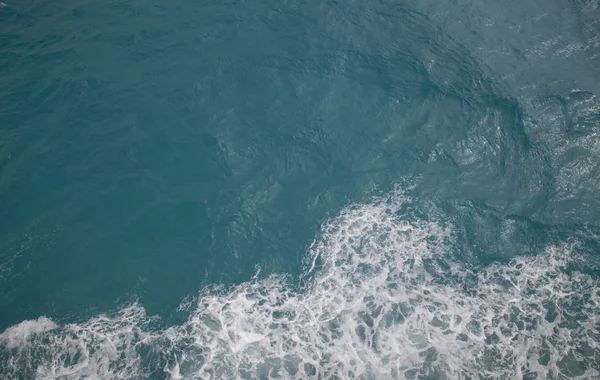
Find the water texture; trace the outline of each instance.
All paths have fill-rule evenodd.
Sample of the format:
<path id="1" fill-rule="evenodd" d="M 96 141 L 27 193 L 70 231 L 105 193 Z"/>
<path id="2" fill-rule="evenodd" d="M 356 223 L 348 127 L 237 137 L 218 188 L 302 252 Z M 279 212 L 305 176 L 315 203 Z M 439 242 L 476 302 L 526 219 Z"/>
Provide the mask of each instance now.
<path id="1" fill-rule="evenodd" d="M 165 3 L 88 0 L 77 2 L 5 2 L 0 7 L 0 375 L 8 379 L 594 379 L 600 377 L 600 72 L 600 4 L 596 1 L 336 1 L 176 1 Z"/>

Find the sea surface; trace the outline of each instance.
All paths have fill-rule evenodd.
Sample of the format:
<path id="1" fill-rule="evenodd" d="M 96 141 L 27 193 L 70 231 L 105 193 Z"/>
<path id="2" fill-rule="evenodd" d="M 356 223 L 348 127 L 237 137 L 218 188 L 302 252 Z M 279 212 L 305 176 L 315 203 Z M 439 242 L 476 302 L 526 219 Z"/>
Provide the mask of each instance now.
<path id="1" fill-rule="evenodd" d="M 596 0 L 343 0 L 171 0 L 7 0 L 0 4 L 0 379 L 528 379 L 600 379 L 600 3 Z"/>

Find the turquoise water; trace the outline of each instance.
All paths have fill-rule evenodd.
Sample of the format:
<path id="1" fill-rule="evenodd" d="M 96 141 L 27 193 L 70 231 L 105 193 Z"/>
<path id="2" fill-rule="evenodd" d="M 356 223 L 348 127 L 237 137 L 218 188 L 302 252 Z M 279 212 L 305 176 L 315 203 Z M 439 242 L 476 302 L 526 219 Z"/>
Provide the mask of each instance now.
<path id="1" fill-rule="evenodd" d="M 0 7 L 0 376 L 9 379 L 273 379 L 592 379 L 600 377 L 600 28 L 600 6 L 597 1 L 536 0 L 527 2 L 425 1 L 171 1 L 8 1 Z"/>

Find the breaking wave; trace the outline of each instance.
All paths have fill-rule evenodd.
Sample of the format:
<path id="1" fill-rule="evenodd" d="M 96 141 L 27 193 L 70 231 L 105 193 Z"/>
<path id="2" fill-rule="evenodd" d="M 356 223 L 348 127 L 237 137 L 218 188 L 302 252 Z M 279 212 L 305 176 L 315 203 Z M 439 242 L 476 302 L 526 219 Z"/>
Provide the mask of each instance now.
<path id="1" fill-rule="evenodd" d="M 452 255 L 453 229 L 441 220 L 420 220 L 403 191 L 396 191 L 371 203 L 348 206 L 336 217 L 326 222 L 307 254 L 305 269 L 299 280 L 282 275 L 256 278 L 231 288 L 215 287 L 205 288 L 197 298 L 180 306 L 190 314 L 185 323 L 167 328 L 156 318 L 148 317 L 141 306 L 136 303 L 113 314 L 97 316 L 85 322 L 60 325 L 45 317 L 12 326 L 0 335 L 0 370 L 10 378 L 108 378 L 131 379 L 142 378 L 355 379 L 553 378 L 586 379 L 600 377 L 600 294 L 597 278 L 568 268 L 573 257 L 568 246 L 548 248 L 545 252 L 483 267 L 463 263 Z"/>

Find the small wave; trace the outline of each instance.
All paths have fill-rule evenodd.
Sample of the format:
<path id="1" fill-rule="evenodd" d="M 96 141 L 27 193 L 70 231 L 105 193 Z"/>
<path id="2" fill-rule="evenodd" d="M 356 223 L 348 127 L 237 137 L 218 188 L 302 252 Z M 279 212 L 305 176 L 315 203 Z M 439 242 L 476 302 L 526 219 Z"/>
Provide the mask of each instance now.
<path id="1" fill-rule="evenodd" d="M 308 253 L 301 286 L 282 274 L 253 280 L 231 288 L 212 287 L 202 290 L 185 323 L 167 328 L 157 328 L 141 306 L 135 304 L 112 315 L 96 317 L 83 323 L 58 326 L 46 318 L 25 322 L 10 328 L 0 335 L 3 347 L 0 368 L 8 377 L 61 378 L 201 378 L 401 379 L 432 378 L 595 378 L 600 375 L 599 342 L 600 292 L 596 278 L 567 268 L 571 255 L 569 247 L 554 247 L 537 256 L 519 257 L 507 263 L 480 267 L 469 266 L 453 258 L 449 249 L 452 245 L 452 230 L 440 221 L 422 221 L 412 213 L 409 198 L 400 190 L 370 203 L 350 206 L 324 225 Z"/>

